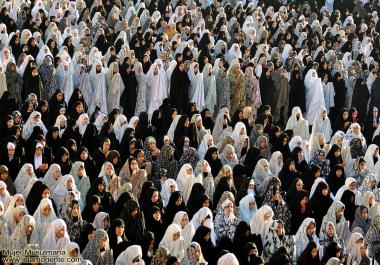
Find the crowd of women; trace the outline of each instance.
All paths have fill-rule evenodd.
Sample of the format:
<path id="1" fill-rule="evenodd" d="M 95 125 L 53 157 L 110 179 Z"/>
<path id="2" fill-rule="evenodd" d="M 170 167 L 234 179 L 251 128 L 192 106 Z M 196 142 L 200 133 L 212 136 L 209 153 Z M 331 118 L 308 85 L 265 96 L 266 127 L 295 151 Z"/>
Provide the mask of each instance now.
<path id="1" fill-rule="evenodd" d="M 62 264 L 56 260 L 63 257 L 65 264 L 124 265 L 217 265 L 380 265 L 380 80 L 378 76 L 380 56 L 380 2 L 373 0 L 318 0 L 314 1 L 286 0 L 216 0 L 151 0 L 139 1 L 103 0 L 49 1 L 2 0 L 0 5 L 0 248 L 2 261 L 6 264 Z"/>

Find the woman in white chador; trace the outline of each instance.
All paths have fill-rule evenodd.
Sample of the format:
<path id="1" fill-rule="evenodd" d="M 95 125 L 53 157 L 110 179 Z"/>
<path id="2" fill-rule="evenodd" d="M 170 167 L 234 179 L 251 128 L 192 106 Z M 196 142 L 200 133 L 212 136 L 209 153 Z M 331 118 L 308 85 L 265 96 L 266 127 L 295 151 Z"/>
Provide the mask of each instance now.
<path id="1" fill-rule="evenodd" d="M 203 76 L 204 85 L 205 97 L 205 107 L 209 109 L 212 113 L 214 113 L 216 104 L 216 81 L 215 77 L 212 72 L 212 65 L 208 62 L 204 67 L 202 72 Z"/>
<path id="2" fill-rule="evenodd" d="M 62 250 L 70 241 L 69 234 L 68 236 L 66 223 L 61 219 L 54 219 L 56 220 L 52 221 L 48 231 L 45 237 L 41 246 L 41 249 L 52 250 Z"/>
<path id="3" fill-rule="evenodd" d="M 325 107 L 327 111 L 327 113 L 329 113 L 331 108 L 335 106 L 334 100 L 335 92 L 333 84 L 329 79 L 328 75 L 326 73 L 323 78 L 322 84 L 324 96 L 325 103 Z"/>
<path id="4" fill-rule="evenodd" d="M 176 256 L 181 262 L 185 255 L 186 245 L 185 241 L 182 236 L 182 230 L 180 226 L 176 224 L 172 224 L 170 225 L 169 225 L 166 231 L 164 236 L 159 245 L 160 247 L 163 246 L 169 249 L 171 254 L 171 255 Z"/>
<path id="5" fill-rule="evenodd" d="M 164 99 L 167 98 L 167 87 L 163 85 L 163 82 L 161 82 L 162 76 L 161 71 L 165 71 L 160 69 L 158 64 L 154 63 L 153 63 L 150 68 L 146 76 L 147 96 L 147 102 L 149 102 L 148 112 L 150 117 L 151 117 L 154 111 L 160 107 Z"/>
<path id="6" fill-rule="evenodd" d="M 21 250 L 22 250 L 29 244 L 38 244 L 37 235 L 35 230 L 36 226 L 36 222 L 35 220 L 32 216 L 28 215 L 24 215 L 21 220 L 12 234 L 9 240 L 9 245 L 10 249 Z"/>
<path id="7" fill-rule="evenodd" d="M 120 74 L 119 72 L 119 68 L 118 63 L 115 62 L 111 63 L 107 71 L 106 77 L 107 95 L 107 107 L 109 111 L 110 111 L 116 108 L 116 109 L 120 107 L 120 98 L 123 91 L 125 87 Z"/>
<path id="8" fill-rule="evenodd" d="M 89 109 L 89 113 L 93 112 L 96 106 L 98 106 L 99 107 L 101 112 L 104 113 L 108 113 L 107 108 L 107 97 L 106 78 L 105 71 L 103 67 L 102 66 L 102 62 L 98 60 L 95 64 L 94 63 L 90 72 L 90 80 L 92 88 L 92 91 L 94 91 Z"/>
<path id="9" fill-rule="evenodd" d="M 69 100 L 74 90 L 73 72 L 68 61 L 64 60 L 58 67 L 56 77 L 57 75 L 57 84 L 59 88 L 63 90 L 66 102 L 69 102 Z"/>
<path id="10" fill-rule="evenodd" d="M 193 173 L 192 166 L 189 164 L 184 164 L 180 170 L 178 174 L 176 182 L 177 182 L 178 188 L 182 193 L 184 202 L 187 203 L 188 200 L 190 195 L 195 177 Z"/>
<path id="11" fill-rule="evenodd" d="M 142 112 L 146 112 L 147 108 L 147 81 L 146 76 L 143 71 L 142 64 L 138 61 L 134 66 L 133 70 L 134 70 L 137 82 L 138 83 L 137 88 L 137 98 L 136 103 L 135 116 L 140 116 L 138 115 Z"/>
<path id="12" fill-rule="evenodd" d="M 193 62 L 190 66 L 190 70 L 188 71 L 188 75 L 191 82 L 191 85 L 188 94 L 190 100 L 196 104 L 197 109 L 202 109 L 205 105 L 205 91 L 203 77 L 203 73 L 199 71 L 199 67 L 198 63 Z"/>
<path id="13" fill-rule="evenodd" d="M 327 112 L 325 108 L 323 107 L 322 106 L 319 110 L 317 115 L 314 120 L 312 128 L 312 133 L 311 137 L 316 134 L 319 133 L 323 134 L 325 137 L 326 142 L 330 142 L 332 134 L 331 123 L 327 115 Z"/>
<path id="14" fill-rule="evenodd" d="M 46 136 L 47 130 L 44 124 L 41 119 L 41 113 L 36 111 L 33 111 L 29 117 L 27 121 L 23 127 L 22 133 L 22 137 L 24 140 L 28 140 L 31 135 L 33 131 L 34 127 L 40 127 Z"/>
<path id="15" fill-rule="evenodd" d="M 86 197 L 87 193 L 91 186 L 89 177 L 87 176 L 84 162 L 80 161 L 76 161 L 72 166 L 70 173 L 74 178 L 75 184 L 77 188 L 81 195 L 82 207 L 84 207 L 86 202 Z"/>
<path id="16" fill-rule="evenodd" d="M 47 198 L 43 198 L 40 203 L 33 216 L 36 222 L 36 232 L 38 243 L 40 246 L 43 242 L 43 238 L 44 239 L 50 226 L 52 221 L 53 221 L 58 218 L 57 217 L 54 210 L 53 205 L 51 200 Z"/>
<path id="17" fill-rule="evenodd" d="M 64 175 L 61 179 L 59 183 L 56 187 L 52 194 L 52 197 L 55 202 L 57 206 L 57 214 L 58 216 L 62 216 L 66 213 L 71 201 L 73 196 L 75 200 L 81 201 L 80 200 L 81 196 L 79 191 L 77 190 L 74 178 L 72 175 Z"/>
<path id="18" fill-rule="evenodd" d="M 79 117 L 77 122 L 79 130 L 79 133 L 83 136 L 86 130 L 87 126 L 90 122 L 90 121 L 89 117 L 87 113 L 82 113 Z"/>
<path id="19" fill-rule="evenodd" d="M 31 182 L 35 182 L 37 179 L 33 169 L 33 165 L 29 163 L 27 163 L 22 166 L 15 180 L 14 185 L 17 193 L 22 194 L 26 198 L 25 194 L 30 192 L 29 191 L 25 191 L 30 187 L 31 189 Z"/>
<path id="20" fill-rule="evenodd" d="M 114 132 L 117 139 L 120 142 L 120 144 L 123 137 L 125 131 L 128 127 L 128 123 L 127 118 L 125 115 L 121 114 L 119 114 L 116 119 L 113 126 Z"/>
<path id="21" fill-rule="evenodd" d="M 309 122 L 314 121 L 315 118 L 321 107 L 325 107 L 325 104 L 323 90 L 320 78 L 319 78 L 317 73 L 315 69 L 310 69 L 306 75 L 304 82 L 306 90 L 306 108 L 307 118 Z"/>
<path id="22" fill-rule="evenodd" d="M 299 136 L 304 140 L 309 140 L 310 135 L 309 134 L 309 125 L 308 121 L 303 118 L 301 109 L 297 106 L 293 107 L 291 116 L 288 120 L 287 123 L 285 131 L 286 130 L 293 130 L 295 136 Z"/>

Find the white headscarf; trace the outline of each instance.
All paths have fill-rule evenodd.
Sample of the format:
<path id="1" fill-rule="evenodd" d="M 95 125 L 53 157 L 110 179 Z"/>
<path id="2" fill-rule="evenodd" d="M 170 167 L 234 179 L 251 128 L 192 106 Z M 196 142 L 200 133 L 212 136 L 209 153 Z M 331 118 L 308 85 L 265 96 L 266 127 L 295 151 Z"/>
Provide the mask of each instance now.
<path id="1" fill-rule="evenodd" d="M 195 73 L 194 68 L 197 66 L 199 66 L 197 62 L 193 62 L 190 66 L 188 73 L 189 78 L 191 82 L 191 84 L 188 94 L 189 92 L 189 99 L 196 104 L 197 109 L 203 109 L 205 105 L 205 95 L 204 78 L 203 74 L 198 67 L 198 71 L 199 72 Z"/>
<path id="2" fill-rule="evenodd" d="M 107 228 L 108 227 L 104 227 L 104 223 L 103 223 L 106 218 L 110 219 L 109 218 L 109 214 L 104 212 L 98 212 L 95 217 L 94 220 L 93 224 L 94 224 L 96 229 L 102 229 L 106 230 Z"/>
<path id="3" fill-rule="evenodd" d="M 119 255 L 116 260 L 115 265 L 145 265 L 145 263 L 143 259 L 142 258 L 142 250 L 140 245 L 133 245 L 131 246 L 130 246 Z M 134 262 L 134 259 L 137 258 L 138 256 L 140 260 L 138 262 Z"/>
<path id="4" fill-rule="evenodd" d="M 22 133 L 22 137 L 24 140 L 28 140 L 31 135 L 33 131 L 34 127 L 40 127 L 42 130 L 45 137 L 47 133 L 47 130 L 44 124 L 41 119 L 41 113 L 37 111 L 33 111 L 29 117 L 27 121 L 23 127 Z M 38 120 L 35 121 L 35 117 L 37 119 L 38 115 L 39 116 Z"/>
<path id="5" fill-rule="evenodd" d="M 36 225 L 36 222 L 33 217 L 29 215 L 25 215 L 17 226 L 16 228 L 12 234 L 9 240 L 10 242 L 10 248 L 13 249 L 23 250 L 27 244 L 37 244 L 37 237 L 35 229 Z M 31 235 L 30 236 L 29 241 L 26 233 L 26 229 L 29 225 L 33 227 L 33 231 Z"/>
<path id="6" fill-rule="evenodd" d="M 349 253 L 349 255 L 347 259 L 347 264 L 360 264 L 360 263 L 362 259 L 360 248 L 362 244 L 361 243 L 357 243 L 358 240 L 363 239 L 363 235 L 357 232 L 355 232 L 351 234 L 351 235 L 346 246 L 346 253 Z"/>
<path id="7" fill-rule="evenodd" d="M 367 168 L 372 171 L 373 171 L 375 165 L 373 157 L 374 153 L 376 149 L 379 150 L 379 148 L 376 144 L 372 144 L 368 146 L 366 153 L 364 157 L 364 159 L 366 162 Z M 379 159 L 379 152 L 377 156 Z"/>
<path id="8" fill-rule="evenodd" d="M 269 168 L 269 164 L 267 160 L 263 158 L 258 161 L 252 175 L 252 177 L 254 180 L 257 187 L 257 190 L 260 195 L 263 192 L 265 184 L 265 181 L 273 176 Z M 267 165 L 268 167 L 266 170 L 263 165 Z"/>
<path id="9" fill-rule="evenodd" d="M 207 227 L 211 230 L 211 239 L 214 244 L 215 244 L 216 238 L 215 229 L 214 231 L 213 215 L 211 211 L 208 207 L 203 207 L 197 211 L 193 216 L 190 222 L 194 225 L 194 229 L 197 230 L 199 226 L 203 225 Z"/>
<path id="10" fill-rule="evenodd" d="M 204 158 L 204 157 L 209 147 L 213 146 L 213 144 L 210 146 L 208 146 L 208 144 L 209 140 L 213 140 L 213 138 L 211 134 L 205 134 L 203 138 L 201 143 L 200 144 L 198 148 L 198 156 L 199 160 L 205 159 Z"/>
<path id="11" fill-rule="evenodd" d="M 47 198 L 43 198 L 40 203 L 33 216 L 36 222 L 36 231 L 38 242 L 41 246 L 45 237 L 50 226 L 50 223 L 54 221 L 57 217 L 53 207 L 53 205 L 51 200 Z M 50 207 L 50 211 L 48 216 L 43 216 L 42 212 L 46 207 Z"/>
<path id="12" fill-rule="evenodd" d="M 178 191 L 178 187 L 176 181 L 173 179 L 170 178 L 166 180 L 162 186 L 161 195 L 163 203 L 163 206 L 166 207 L 169 201 L 171 195 L 171 191 L 170 186 L 175 186 L 175 190 L 173 191 Z"/>
<path id="13" fill-rule="evenodd" d="M 35 174 L 33 169 L 33 165 L 29 163 L 25 163 L 20 170 L 15 180 L 14 185 L 17 193 L 19 193 L 25 195 L 24 193 L 25 193 L 28 186 L 30 186 L 29 183 L 34 180 L 37 180 L 37 178 Z M 32 173 L 31 176 L 27 173 L 27 170 L 31 170 Z"/>
<path id="14" fill-rule="evenodd" d="M 297 106 L 296 106 L 292 108 L 292 113 L 287 122 L 285 131 L 286 130 L 293 130 L 295 136 L 299 136 L 303 139 L 308 140 L 309 138 L 309 130 L 308 121 L 303 118 L 301 109 Z M 299 116 L 297 119 L 297 115 Z"/>
<path id="15" fill-rule="evenodd" d="M 315 226 L 315 219 L 311 218 L 306 218 L 302 223 L 297 232 L 295 236 L 295 241 L 297 244 L 297 257 L 301 256 L 300 255 L 304 250 L 308 244 L 310 240 L 309 239 L 306 232 L 307 228 L 310 224 L 314 224 Z M 319 240 L 316 234 L 315 227 L 312 236 L 312 238 L 315 243 L 319 244 Z"/>
<path id="16" fill-rule="evenodd" d="M 127 118 L 125 115 L 121 114 L 119 114 L 115 120 L 114 124 L 113 125 L 114 132 L 118 141 L 121 143 L 124 133 L 126 129 L 127 127 L 128 129 L 128 123 Z"/>
<path id="17" fill-rule="evenodd" d="M 175 214 L 172 224 L 176 224 L 181 227 L 182 231 L 182 236 L 187 246 L 192 242 L 193 237 L 195 233 L 194 225 L 190 222 L 189 218 L 186 212 L 182 211 L 180 211 Z M 188 221 L 187 225 L 183 228 L 181 226 L 181 221 L 184 217 L 188 219 Z"/>
<path id="18" fill-rule="evenodd" d="M 70 241 L 69 235 L 68 235 L 65 221 L 61 219 L 54 219 L 56 220 L 52 221 L 48 231 L 44 239 L 42 244 L 41 249 L 56 250 L 62 250 Z M 59 238 L 56 237 L 56 232 L 61 231 L 59 230 L 64 229 L 64 233 L 63 237 Z"/>
<path id="19" fill-rule="evenodd" d="M 7 207 L 12 198 L 12 197 L 9 192 L 8 192 L 6 183 L 2 181 L 0 181 L 0 189 L 3 189 L 3 194 L 0 195 L 0 203 L 1 201 L 4 205 L 3 206 L 3 213 L 4 213 L 6 208 L 4 208 L 4 206 Z M 1 213 L 0 215 L 1 217 Z"/>
<path id="20" fill-rule="evenodd" d="M 86 173 L 85 169 L 85 165 L 84 162 L 80 161 L 75 161 L 71 168 L 70 175 L 74 176 L 75 184 L 76 186 L 81 195 L 82 206 L 84 207 L 86 203 L 86 197 L 87 193 L 91 186 L 90 180 Z M 83 172 L 82 170 L 83 176 L 79 178 L 78 173 L 80 167 L 83 167 Z"/>
<path id="21" fill-rule="evenodd" d="M 226 254 L 225 254 L 221 257 L 218 260 L 217 265 L 239 265 L 239 262 L 235 255 L 232 253 L 228 253 Z"/>
<path id="22" fill-rule="evenodd" d="M 280 165 L 278 162 L 278 160 L 282 155 L 283 154 L 279 151 L 274 151 L 276 152 L 272 153 L 271 158 L 269 164 L 269 168 L 273 175 L 273 176 L 278 177 L 278 175 L 281 170 L 283 166 L 283 160 Z"/>
<path id="23" fill-rule="evenodd" d="M 269 230 L 270 224 L 271 224 L 274 213 L 271 207 L 267 205 L 264 205 L 255 213 L 250 221 L 251 234 L 256 235 L 261 235 L 262 241 L 263 243 Z M 264 221 L 264 216 L 270 216 L 270 220 Z"/>
<path id="24" fill-rule="evenodd" d="M 307 114 L 307 118 L 309 122 L 314 121 L 316 117 L 316 114 L 320 112 L 319 111 L 321 107 L 325 108 L 325 104 L 322 84 L 320 78 L 318 78 L 318 75 L 315 69 L 310 69 L 306 75 L 304 81 L 305 86 L 306 90 L 306 98 Z"/>
<path id="25" fill-rule="evenodd" d="M 88 124 L 90 123 L 88 114 L 86 113 L 82 113 L 79 117 L 77 122 L 79 129 L 79 133 L 83 136 L 87 127 Z"/>
<path id="26" fill-rule="evenodd" d="M 177 182 L 178 188 L 182 193 L 184 200 L 185 203 L 187 203 L 188 199 L 189 199 L 193 184 L 193 181 L 195 178 L 193 171 L 191 174 L 187 174 L 186 170 L 192 169 L 192 166 L 189 164 L 184 164 L 181 168 L 178 174 L 176 182 Z"/>
<path id="27" fill-rule="evenodd" d="M 182 231 L 181 227 L 179 225 L 175 224 L 170 224 L 172 225 L 169 225 L 164 235 L 164 236 L 159 245 L 160 247 L 163 246 L 169 249 L 171 254 L 172 255 L 177 257 L 181 262 L 185 255 L 185 248 L 186 250 L 185 242 L 183 238 L 181 233 Z M 173 237 L 175 233 L 180 233 L 181 235 L 180 236 L 177 240 L 173 241 Z"/>
<path id="28" fill-rule="evenodd" d="M 44 184 L 48 186 L 51 191 L 55 191 L 54 190 L 58 184 L 62 176 L 61 173 L 61 167 L 57 164 L 52 164 L 49 168 L 44 177 L 42 180 L 43 180 Z M 57 173 L 58 174 L 59 171 L 59 176 L 56 180 L 53 175 L 55 173 Z"/>

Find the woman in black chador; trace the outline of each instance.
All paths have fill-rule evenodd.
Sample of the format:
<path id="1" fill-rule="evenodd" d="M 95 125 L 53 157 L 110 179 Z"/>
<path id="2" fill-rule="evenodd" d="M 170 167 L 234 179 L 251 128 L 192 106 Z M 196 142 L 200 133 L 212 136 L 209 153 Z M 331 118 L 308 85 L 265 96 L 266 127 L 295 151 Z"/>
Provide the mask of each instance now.
<path id="1" fill-rule="evenodd" d="M 137 84 L 137 80 L 134 72 L 132 72 L 132 67 L 128 63 L 124 63 L 122 67 L 121 75 L 125 88 L 121 96 L 120 104 L 123 108 L 123 112 L 125 116 L 129 119 L 134 116 L 136 104 L 137 96 L 137 90 L 136 92 Z"/>
<path id="2" fill-rule="evenodd" d="M 189 101 L 188 94 L 188 88 L 191 82 L 187 74 L 184 70 L 185 70 L 185 65 L 182 63 L 178 63 L 178 64 L 175 68 L 172 74 L 170 86 L 170 102 L 172 106 L 172 107 L 176 108 L 179 113 L 184 113 L 185 109 L 187 106 Z"/>

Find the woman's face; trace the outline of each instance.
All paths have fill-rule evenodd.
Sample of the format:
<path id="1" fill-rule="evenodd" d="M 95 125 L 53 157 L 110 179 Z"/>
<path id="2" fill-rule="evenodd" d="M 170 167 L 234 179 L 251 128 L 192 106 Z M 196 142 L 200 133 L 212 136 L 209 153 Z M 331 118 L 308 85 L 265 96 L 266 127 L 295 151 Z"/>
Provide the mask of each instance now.
<path id="1" fill-rule="evenodd" d="M 124 226 L 117 226 L 115 229 L 115 234 L 120 237 L 124 234 L 124 230 L 125 230 Z"/>
<path id="2" fill-rule="evenodd" d="M 31 235 L 34 229 L 35 228 L 31 225 L 27 225 L 29 226 L 26 226 L 25 231 L 26 235 L 29 236 Z"/>
<path id="3" fill-rule="evenodd" d="M 343 216 L 344 212 L 344 208 L 339 209 L 336 213 L 336 217 L 339 218 L 342 216 Z"/>
<path id="4" fill-rule="evenodd" d="M 153 203 L 157 203 L 159 198 L 159 196 L 158 191 L 154 191 L 151 198 L 151 202 Z"/>
<path id="5" fill-rule="evenodd" d="M 108 164 L 105 168 L 105 174 L 108 176 L 112 176 L 113 174 L 113 168 L 111 164 Z"/>
<path id="6" fill-rule="evenodd" d="M 48 205 L 41 210 L 41 214 L 46 217 L 48 216 L 51 211 L 51 207 L 52 206 Z"/>
<path id="7" fill-rule="evenodd" d="M 327 231 L 327 235 L 331 238 L 334 237 L 335 233 L 334 226 L 330 224 L 328 227 L 326 233 Z"/>
<path id="8" fill-rule="evenodd" d="M 180 238 L 180 234 L 181 236 L 180 232 L 176 232 L 178 233 L 173 234 L 173 241 L 175 241 Z"/>
<path id="9" fill-rule="evenodd" d="M 334 154 L 337 159 L 341 154 L 341 150 L 339 149 L 337 149 Z"/>
<path id="10" fill-rule="evenodd" d="M 323 188 L 325 189 L 322 189 L 322 195 L 326 197 L 329 195 L 329 190 L 327 188 Z"/>
<path id="11" fill-rule="evenodd" d="M 103 145 L 103 152 L 108 152 L 110 149 L 110 143 L 108 142 L 104 142 Z"/>
<path id="12" fill-rule="evenodd" d="M 308 203 L 308 198 L 306 196 L 300 201 L 300 205 L 303 207 L 306 207 Z"/>
<path id="13" fill-rule="evenodd" d="M 213 152 L 212 155 L 211 155 L 213 160 L 217 160 L 218 156 L 217 152 Z"/>
<path id="14" fill-rule="evenodd" d="M 318 248 L 316 247 L 317 248 L 313 248 L 311 252 L 312 259 L 313 258 L 315 258 L 318 254 Z"/>
<path id="15" fill-rule="evenodd" d="M 180 222 L 182 229 L 186 227 L 186 226 L 189 222 L 188 217 L 187 215 L 183 215 L 183 217 L 182 217 Z"/>
<path id="16" fill-rule="evenodd" d="M 361 210 L 361 215 L 362 219 L 367 220 L 368 220 L 368 209 L 367 208 L 363 208 L 362 212 Z"/>
<path id="17" fill-rule="evenodd" d="M 56 232 L 55 230 L 55 235 L 57 239 L 64 237 L 65 231 L 65 230 L 66 229 L 62 228 L 58 230 Z"/>
<path id="18" fill-rule="evenodd" d="M 88 152 L 86 151 L 82 151 L 80 155 L 80 157 L 82 161 L 86 161 L 88 157 Z"/>
<path id="19" fill-rule="evenodd" d="M 42 198 L 50 198 L 51 194 L 50 190 L 51 189 L 47 188 L 43 191 L 42 196 Z"/>
<path id="20" fill-rule="evenodd" d="M 105 248 L 107 240 L 107 237 L 104 237 L 99 243 L 99 249 L 101 249 Z"/>
<path id="21" fill-rule="evenodd" d="M 176 203 L 175 201 L 176 206 L 180 206 L 182 203 L 182 197 L 178 198 L 176 201 Z"/>
<path id="22" fill-rule="evenodd" d="M 70 177 L 67 181 L 66 185 L 68 190 L 71 190 L 73 186 L 73 179 L 71 178 Z"/>
<path id="23" fill-rule="evenodd" d="M 307 236 L 309 236 L 309 237 L 313 235 L 315 229 L 315 225 L 314 223 L 310 223 L 307 227 L 306 232 Z"/>

